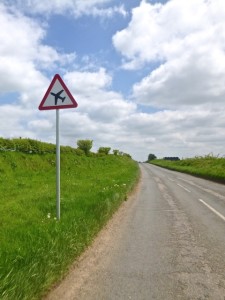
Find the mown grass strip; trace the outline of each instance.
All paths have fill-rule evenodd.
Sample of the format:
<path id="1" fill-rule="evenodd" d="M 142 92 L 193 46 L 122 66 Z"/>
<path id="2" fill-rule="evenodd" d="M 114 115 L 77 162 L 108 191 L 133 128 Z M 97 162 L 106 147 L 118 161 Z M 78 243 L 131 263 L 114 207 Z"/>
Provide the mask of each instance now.
<path id="1" fill-rule="evenodd" d="M 5 300 L 18 299 L 40 299 L 50 286 L 64 275 L 69 266 L 91 242 L 95 236 L 119 206 L 137 181 L 139 174 L 139 169 L 137 163 L 127 157 L 111 155 L 96 157 L 77 156 L 71 153 L 61 154 L 61 219 L 59 223 L 55 217 L 55 154 L 40 155 L 36 154 L 26 154 L 15 152 L 0 152 L 0 209 L 1 213 L 0 222 L 0 299 Z"/>
<path id="2" fill-rule="evenodd" d="M 155 165 L 177 171 L 186 173 L 207 179 L 212 180 L 223 183 L 225 183 L 225 158 L 220 158 L 209 155 L 202 157 L 197 157 L 185 159 L 183 159 L 179 161 L 170 161 L 161 159 L 153 160 L 149 163 L 151 163 Z"/>

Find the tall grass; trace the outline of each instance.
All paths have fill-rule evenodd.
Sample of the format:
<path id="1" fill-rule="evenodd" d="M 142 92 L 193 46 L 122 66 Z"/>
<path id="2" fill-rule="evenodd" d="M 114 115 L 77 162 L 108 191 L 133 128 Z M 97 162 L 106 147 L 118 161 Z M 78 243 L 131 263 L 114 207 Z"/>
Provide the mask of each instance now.
<path id="1" fill-rule="evenodd" d="M 0 299 L 4 300 L 25 299 L 40 299 L 53 283 L 62 277 L 71 263 L 91 242 L 96 234 L 103 226 L 122 202 L 137 180 L 139 172 L 137 164 L 127 157 L 110 155 L 99 157 L 93 157 L 77 156 L 71 153 L 61 154 L 61 219 L 59 223 L 55 217 L 55 154 L 40 155 L 36 154 L 25 154 L 17 152 L 0 152 L 0 209 L 1 213 L 0 220 Z"/>
<path id="2" fill-rule="evenodd" d="M 216 157 L 212 155 L 208 155 L 203 157 L 200 156 L 192 158 L 183 159 L 179 161 L 171 161 L 160 159 L 155 160 L 151 161 L 151 163 L 159 166 L 174 170 L 191 174 L 197 176 L 212 180 L 218 181 L 224 183 L 225 183 L 225 158 Z"/>

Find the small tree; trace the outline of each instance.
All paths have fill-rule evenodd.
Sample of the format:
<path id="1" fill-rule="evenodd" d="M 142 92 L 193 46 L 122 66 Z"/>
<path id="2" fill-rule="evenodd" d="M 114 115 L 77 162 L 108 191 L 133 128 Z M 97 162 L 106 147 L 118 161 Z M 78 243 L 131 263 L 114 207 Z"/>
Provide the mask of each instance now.
<path id="1" fill-rule="evenodd" d="M 154 154 L 149 154 L 148 157 L 148 161 L 149 161 L 153 160 L 157 158 Z"/>
<path id="2" fill-rule="evenodd" d="M 132 156 L 131 155 L 127 153 L 123 153 L 123 156 L 130 158 L 132 158 Z"/>
<path id="3" fill-rule="evenodd" d="M 88 155 L 89 154 L 91 149 L 93 145 L 93 140 L 78 140 L 77 143 L 78 149 L 79 149 L 83 150 L 86 155 Z"/>
<path id="4" fill-rule="evenodd" d="M 108 155 L 111 149 L 110 147 L 101 147 L 98 149 L 98 153 L 101 154 L 103 154 Z"/>
<path id="5" fill-rule="evenodd" d="M 118 154 L 119 156 L 119 150 L 115 149 L 113 150 L 113 154 L 117 156 Z"/>

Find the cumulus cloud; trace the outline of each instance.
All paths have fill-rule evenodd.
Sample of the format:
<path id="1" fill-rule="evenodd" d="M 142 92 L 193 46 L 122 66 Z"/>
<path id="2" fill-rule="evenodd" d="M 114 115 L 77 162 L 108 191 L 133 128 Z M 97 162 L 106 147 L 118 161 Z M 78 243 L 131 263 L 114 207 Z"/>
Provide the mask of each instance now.
<path id="1" fill-rule="evenodd" d="M 188 46 L 188 49 L 200 46 L 203 41 L 202 50 L 207 41 L 213 43 L 224 37 L 224 33 L 221 31 L 219 37 L 214 35 L 224 28 L 223 19 L 225 13 L 224 4 L 221 0 L 210 1 L 200 0 L 172 0 L 163 5 L 158 3 L 152 4 L 144 0 L 142 0 L 139 6 L 132 10 L 132 18 L 127 28 L 116 33 L 113 37 L 113 42 L 115 47 L 119 51 L 130 61 L 134 60 L 138 62 L 139 67 L 143 67 L 143 63 L 155 61 L 166 61 L 177 56 L 182 54 L 184 49 Z"/>
<path id="2" fill-rule="evenodd" d="M 152 114 L 142 113 L 137 113 L 124 120 L 121 124 L 122 132 L 127 134 L 129 131 L 130 142 L 135 139 L 137 144 L 132 146 L 135 150 L 136 156 L 139 150 L 137 145 L 143 145 L 141 146 L 149 150 L 149 153 L 155 153 L 158 157 L 171 156 L 190 157 L 190 152 L 193 155 L 205 155 L 211 152 L 215 154 L 224 154 L 224 140 L 225 136 L 224 127 L 224 113 L 218 110 L 207 109 L 201 112 L 198 108 L 191 110 L 178 110 L 174 111 L 168 110 L 157 112 Z"/>
<path id="3" fill-rule="evenodd" d="M 30 110 L 23 111 L 25 110 L 21 107 L 17 105 L 1 105 L 0 108 L 1 108 L 0 115 L 0 136 L 8 138 L 22 136 L 26 136 L 26 134 L 31 137 L 35 137 L 35 134 L 24 128 L 24 122 L 21 122 L 21 120 L 25 120 L 30 118 L 33 116 L 33 112 Z"/>
<path id="4" fill-rule="evenodd" d="M 178 106 L 189 106 L 194 104 L 219 103 L 223 101 L 225 94 L 225 54 L 224 50 L 225 38 L 225 23 L 224 25 L 225 12 L 224 3 L 220 0 L 211 1 L 199 0 L 173 0 L 169 1 L 165 4 L 151 4 L 143 0 L 139 7 L 133 9 L 132 18 L 128 27 L 123 30 L 116 33 L 113 38 L 114 47 L 124 56 L 125 60 L 123 67 L 126 69 L 134 70 L 154 63 L 155 67 L 150 74 L 134 85 L 133 90 L 133 95 L 137 100 L 144 104 L 162 108 L 169 108 L 174 109 Z"/>
<path id="5" fill-rule="evenodd" d="M 0 4 L 0 24 L 1 28 L 7 28 L 7 30 L 1 30 L 0 35 L 1 42 L 0 45 L 0 89 L 1 93 L 14 92 L 20 92 L 21 95 L 20 100 L 24 103 L 29 104 L 30 101 L 35 101 L 36 105 L 38 100 L 37 96 L 44 92 L 44 87 L 48 84 L 48 79 L 43 74 L 42 70 L 49 70 L 54 69 L 55 63 L 59 66 L 65 66 L 74 61 L 76 54 L 60 53 L 53 48 L 43 43 L 46 32 L 44 27 L 37 22 L 16 12 L 15 13 L 8 9 L 4 5 Z"/>
<path id="6" fill-rule="evenodd" d="M 136 99 L 140 99 L 141 103 L 160 108 L 169 108 L 173 109 L 178 107 L 208 104 L 213 103 L 214 105 L 222 103 L 225 95 L 225 87 L 223 83 L 225 79 L 225 70 L 216 67 L 215 62 L 218 58 L 214 59 L 214 53 L 210 52 L 202 54 L 192 54 L 191 56 L 183 57 L 181 62 L 178 58 L 161 65 L 133 87 L 133 95 Z M 223 65 L 225 61 L 225 55 L 221 61 L 221 65 Z"/>
<path id="7" fill-rule="evenodd" d="M 69 84 L 76 86 L 76 91 L 79 91 L 86 94 L 91 94 L 95 92 L 97 90 L 101 88 L 106 88 L 111 85 L 112 80 L 111 76 L 107 74 L 106 70 L 104 68 L 100 68 L 97 72 L 82 72 L 78 71 L 68 72 L 65 76 L 66 80 L 67 80 L 71 83 Z"/>
<path id="8" fill-rule="evenodd" d="M 71 87 L 71 89 L 82 104 L 79 108 L 79 111 L 88 114 L 91 119 L 97 122 L 108 123 L 117 122 L 122 118 L 126 116 L 135 112 L 136 108 L 135 104 L 127 101 L 123 98 L 121 94 L 111 91 L 110 87 L 112 80 L 111 76 L 108 74 L 104 68 L 100 68 L 97 72 L 72 72 L 65 74 L 65 79 Z"/>
<path id="9" fill-rule="evenodd" d="M 35 0 L 2 0 L 8 5 L 12 5 L 17 7 L 21 10 L 30 14 L 43 14 L 47 15 L 56 14 L 61 14 L 72 15 L 77 18 L 83 15 L 91 15 L 95 17 L 111 17 L 116 14 L 119 14 L 123 16 L 127 16 L 127 12 L 125 10 L 124 5 L 114 6 L 107 6 L 112 0 L 86 0 L 82 1 L 78 0 L 59 0 L 55 1 Z"/>

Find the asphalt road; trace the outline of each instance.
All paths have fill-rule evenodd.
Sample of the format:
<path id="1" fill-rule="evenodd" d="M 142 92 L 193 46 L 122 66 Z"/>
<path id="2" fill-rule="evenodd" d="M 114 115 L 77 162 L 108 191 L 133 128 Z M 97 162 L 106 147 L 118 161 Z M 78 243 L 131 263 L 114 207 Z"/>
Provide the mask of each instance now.
<path id="1" fill-rule="evenodd" d="M 166 300 L 186 299 L 195 300 L 209 299 L 216 300 L 225 300 L 225 186 L 205 180 L 146 164 L 141 164 L 142 179 L 138 189 L 133 197 L 127 201 L 105 230 L 97 239 L 92 248 L 88 250 L 61 285 L 51 293 L 47 299 L 84 300 L 124 300 L 128 299 L 143 300 L 149 300 L 153 299 Z"/>

